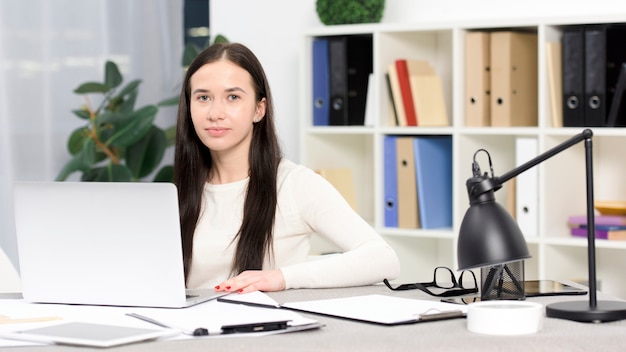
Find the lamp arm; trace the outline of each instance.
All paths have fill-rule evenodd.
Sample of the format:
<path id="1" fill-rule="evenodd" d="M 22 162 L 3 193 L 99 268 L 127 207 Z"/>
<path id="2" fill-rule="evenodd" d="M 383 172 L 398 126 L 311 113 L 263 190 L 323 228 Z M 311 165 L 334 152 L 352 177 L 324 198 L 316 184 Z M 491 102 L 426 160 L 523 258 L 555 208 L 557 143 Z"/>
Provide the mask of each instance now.
<path id="1" fill-rule="evenodd" d="M 519 166 L 509 171 L 498 177 L 495 177 L 500 185 L 515 177 L 525 171 L 535 166 L 557 154 L 563 151 L 584 140 L 592 138 L 593 133 L 590 129 L 586 129 L 577 135 L 534 158 Z"/>
<path id="2" fill-rule="evenodd" d="M 494 177 L 493 184 L 499 188 L 503 183 L 559 153 L 582 141 L 585 141 L 586 171 L 586 180 L 587 238 L 588 244 L 587 248 L 588 254 L 588 266 L 589 306 L 593 308 L 597 306 L 597 294 L 595 244 L 595 230 L 594 205 L 592 147 L 591 137 L 593 136 L 593 132 L 589 129 L 585 129 L 580 134 L 576 135 L 564 142 L 521 165 L 498 177 Z"/>

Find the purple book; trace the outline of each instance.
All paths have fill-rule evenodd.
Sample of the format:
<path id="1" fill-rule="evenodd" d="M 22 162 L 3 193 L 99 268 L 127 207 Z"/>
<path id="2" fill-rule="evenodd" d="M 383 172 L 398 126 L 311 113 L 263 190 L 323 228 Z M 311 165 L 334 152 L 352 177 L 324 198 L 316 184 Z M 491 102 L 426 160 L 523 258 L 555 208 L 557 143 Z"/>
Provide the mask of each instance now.
<path id="1" fill-rule="evenodd" d="M 594 219 L 596 225 L 626 225 L 626 216 L 618 215 L 596 215 Z M 570 216 L 568 219 L 568 223 L 572 225 L 586 225 L 587 221 L 587 215 L 577 215 L 575 216 Z"/>
<path id="2" fill-rule="evenodd" d="M 626 239 L 626 230 L 597 230 L 596 228 L 595 235 L 595 239 Z M 587 237 L 587 228 L 572 228 L 570 232 L 571 232 L 572 236 L 579 237 Z"/>

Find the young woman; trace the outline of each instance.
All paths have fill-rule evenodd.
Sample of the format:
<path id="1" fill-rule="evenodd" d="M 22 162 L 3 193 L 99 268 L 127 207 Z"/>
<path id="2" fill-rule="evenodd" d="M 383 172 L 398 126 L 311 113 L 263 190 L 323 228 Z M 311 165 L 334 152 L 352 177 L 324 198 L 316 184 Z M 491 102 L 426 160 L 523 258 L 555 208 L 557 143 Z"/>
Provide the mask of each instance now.
<path id="1" fill-rule="evenodd" d="M 198 55 L 188 69 L 183 83 L 178 112 L 174 172 L 179 194 L 183 248 L 187 286 L 191 288 L 214 288 L 218 291 L 247 292 L 256 290 L 275 291 L 293 288 L 309 288 L 351 286 L 377 283 L 385 278 L 393 279 L 400 273 L 397 255 L 376 232 L 355 212 L 330 183 L 311 170 L 283 158 L 275 130 L 272 97 L 264 71 L 256 56 L 246 46 L 236 43 L 213 45 Z M 310 236 L 316 233 L 325 237 L 341 248 L 342 254 L 329 256 L 316 260 L 308 260 Z"/>

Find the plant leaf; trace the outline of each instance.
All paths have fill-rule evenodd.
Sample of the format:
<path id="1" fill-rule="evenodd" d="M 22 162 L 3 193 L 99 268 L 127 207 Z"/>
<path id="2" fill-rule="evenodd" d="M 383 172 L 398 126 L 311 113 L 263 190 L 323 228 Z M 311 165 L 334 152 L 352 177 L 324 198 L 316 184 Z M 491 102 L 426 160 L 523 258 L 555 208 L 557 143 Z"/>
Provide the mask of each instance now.
<path id="1" fill-rule="evenodd" d="M 90 168 L 97 163 L 100 159 L 98 149 L 95 143 L 92 138 L 87 138 L 83 144 L 83 148 L 80 154 L 82 155 L 83 159 L 83 164 L 86 169 Z"/>
<path id="2" fill-rule="evenodd" d="M 175 96 L 163 100 L 161 101 L 157 104 L 159 107 L 170 106 L 175 106 L 179 104 L 180 97 L 179 96 Z"/>
<path id="3" fill-rule="evenodd" d="M 83 149 L 83 145 L 87 138 L 87 132 L 88 132 L 86 127 L 81 127 L 74 130 L 71 134 L 68 140 L 67 148 L 71 155 L 76 155 Z"/>
<path id="4" fill-rule="evenodd" d="M 132 92 L 131 92 L 127 95 L 126 99 L 123 99 L 121 95 L 116 98 L 122 99 L 120 104 L 119 105 L 115 110 L 120 112 L 123 113 L 129 113 L 133 111 L 135 106 L 136 98 L 137 100 L 138 92 L 136 91 Z"/>
<path id="5" fill-rule="evenodd" d="M 153 180 L 153 182 L 174 182 L 174 179 L 173 174 L 174 174 L 172 165 L 167 165 L 163 167 L 162 167 L 156 175 Z"/>
<path id="6" fill-rule="evenodd" d="M 113 134 L 105 143 L 108 145 L 113 145 L 119 147 L 128 147 L 140 140 L 152 127 L 155 118 L 158 111 L 157 107 L 153 105 L 149 105 L 134 112 L 129 116 L 119 120 L 115 125 Z"/>
<path id="7" fill-rule="evenodd" d="M 126 166 L 119 164 L 110 164 L 105 166 L 92 169 L 82 175 L 81 181 L 94 182 L 128 182 L 132 181 L 132 177 L 130 171 Z"/>
<path id="8" fill-rule="evenodd" d="M 164 155 L 166 146 L 166 141 L 165 132 L 157 127 L 153 126 L 150 130 L 143 138 L 126 149 L 126 164 L 130 170 L 133 178 L 140 179 L 152 173 L 159 165 Z"/>
<path id="9" fill-rule="evenodd" d="M 222 43 L 228 43 L 229 41 L 226 37 L 220 34 L 218 34 L 215 38 L 213 44 Z"/>
<path id="10" fill-rule="evenodd" d="M 73 156 L 71 160 L 67 162 L 57 176 L 55 181 L 65 181 L 69 175 L 77 171 L 88 172 L 89 170 L 99 157 L 96 146 L 92 139 L 86 137 L 81 145 L 81 149 L 75 154 Z"/>
<path id="11" fill-rule="evenodd" d="M 76 110 L 72 110 L 73 113 L 78 117 L 86 120 L 90 119 L 90 114 L 88 110 L 84 109 L 78 109 Z"/>
<path id="12" fill-rule="evenodd" d="M 108 110 L 103 112 L 96 116 L 95 123 L 96 126 L 101 126 L 107 124 L 113 124 L 123 118 L 123 115 L 109 111 Z"/>
<path id="13" fill-rule="evenodd" d="M 176 133 L 176 125 L 174 125 L 169 127 L 165 130 L 166 142 L 167 147 L 175 145 Z"/>
<path id="14" fill-rule="evenodd" d="M 83 162 L 84 158 L 81 151 L 73 156 L 71 160 L 67 162 L 56 177 L 55 181 L 64 181 L 73 173 L 77 171 L 84 171 L 86 168 Z"/>
<path id="15" fill-rule="evenodd" d="M 132 93 L 136 93 L 138 92 L 138 88 L 142 81 L 138 79 L 133 81 L 132 81 L 125 86 L 119 93 L 118 96 L 122 97 L 128 94 Z"/>
<path id="16" fill-rule="evenodd" d="M 184 48 L 182 60 L 182 66 L 186 68 L 186 66 L 187 68 L 199 53 L 200 53 L 201 49 L 196 45 L 192 43 L 188 43 Z"/>
<path id="17" fill-rule="evenodd" d="M 104 82 L 105 86 L 109 88 L 108 90 L 118 87 L 122 83 L 123 79 L 118 67 L 115 63 L 111 61 L 107 61 L 105 64 L 105 78 Z"/>
<path id="18" fill-rule="evenodd" d="M 88 82 L 81 84 L 79 87 L 74 90 L 74 93 L 78 94 L 99 93 L 104 93 L 108 92 L 111 88 L 102 83 L 96 82 Z"/>

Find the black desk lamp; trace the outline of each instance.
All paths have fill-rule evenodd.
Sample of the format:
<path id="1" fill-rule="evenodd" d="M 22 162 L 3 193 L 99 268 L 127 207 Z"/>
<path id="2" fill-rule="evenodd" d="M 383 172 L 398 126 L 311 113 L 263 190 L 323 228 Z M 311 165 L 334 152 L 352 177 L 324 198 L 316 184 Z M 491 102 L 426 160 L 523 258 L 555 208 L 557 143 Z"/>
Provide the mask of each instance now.
<path id="1" fill-rule="evenodd" d="M 589 301 L 571 301 L 554 303 L 546 306 L 546 316 L 551 317 L 586 322 L 600 322 L 626 319 L 626 302 L 616 301 L 597 301 L 596 281 L 594 204 L 592 148 L 592 130 L 586 129 L 581 133 L 499 177 L 494 176 L 490 157 L 489 160 L 491 175 L 486 172 L 482 175 L 475 156 L 481 151 L 488 152 L 481 148 L 474 155 L 472 166 L 473 175 L 466 183 L 470 203 L 470 207 L 465 215 L 460 228 L 457 251 L 459 270 L 491 266 L 522 260 L 530 256 L 526 242 L 517 224 L 510 214 L 496 202 L 494 193 L 507 181 L 561 152 L 580 142 L 585 140 L 587 213 Z"/>

